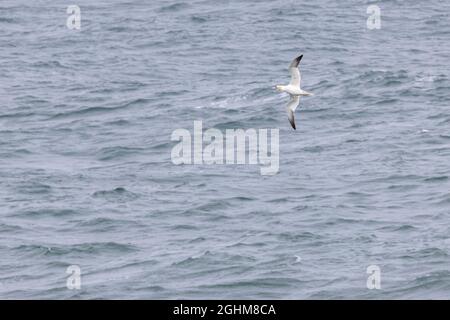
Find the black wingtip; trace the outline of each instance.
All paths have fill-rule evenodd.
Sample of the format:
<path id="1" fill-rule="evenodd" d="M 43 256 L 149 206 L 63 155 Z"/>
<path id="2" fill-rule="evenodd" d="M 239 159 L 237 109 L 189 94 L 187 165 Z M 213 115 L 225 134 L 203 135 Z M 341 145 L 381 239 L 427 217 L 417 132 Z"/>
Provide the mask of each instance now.
<path id="1" fill-rule="evenodd" d="M 293 129 L 296 130 L 295 120 L 293 118 L 291 122 L 290 118 L 289 121 Z"/>
<path id="2" fill-rule="evenodd" d="M 292 62 L 290 66 L 290 68 L 294 67 L 298 67 L 299 64 L 303 56 L 303 54 L 295 58 Z"/>

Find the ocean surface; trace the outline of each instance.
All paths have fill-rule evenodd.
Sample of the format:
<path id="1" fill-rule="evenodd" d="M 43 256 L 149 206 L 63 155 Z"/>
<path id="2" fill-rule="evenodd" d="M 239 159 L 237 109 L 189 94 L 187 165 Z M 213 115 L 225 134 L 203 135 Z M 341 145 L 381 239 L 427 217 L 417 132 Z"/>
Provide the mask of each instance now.
<path id="1" fill-rule="evenodd" d="M 0 299 L 229 299 L 450 299 L 450 1 L 246 1 L 100 0 L 49 1 L 1 0 L 0 11 Z M 260 165 L 175 165 L 171 158 L 173 130 L 184 128 L 192 132 L 195 119 L 203 122 L 203 129 L 279 129 L 279 173 L 273 176 L 260 175 Z M 288 65 L 299 53 L 304 55 L 301 62 L 302 88 L 315 94 L 304 98 L 296 112 L 297 130 L 290 128 L 286 113 L 287 95 L 274 91 L 273 85 L 289 83 Z M 81 7 L 81 30 L 71 30 L 66 25 L 68 4 Z M 375 4 L 381 8 L 381 29 L 367 28 L 368 6 Z M 368 289 L 368 266 L 379 267 L 381 289 Z M 80 289 L 70 289 L 68 266 L 80 267 Z"/>

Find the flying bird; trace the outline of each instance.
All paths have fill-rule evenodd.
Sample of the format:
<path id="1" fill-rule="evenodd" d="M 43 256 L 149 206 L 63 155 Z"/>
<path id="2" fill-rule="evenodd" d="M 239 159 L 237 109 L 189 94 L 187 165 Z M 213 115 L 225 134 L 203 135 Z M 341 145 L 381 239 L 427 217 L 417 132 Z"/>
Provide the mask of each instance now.
<path id="1" fill-rule="evenodd" d="M 303 56 L 304 55 L 300 55 L 292 61 L 289 67 L 289 71 L 291 76 L 291 80 L 289 84 L 285 86 L 281 85 L 276 85 L 275 89 L 280 92 L 287 92 L 290 96 L 290 100 L 287 106 L 287 110 L 289 122 L 295 131 L 296 127 L 294 114 L 296 109 L 299 104 L 300 96 L 312 96 L 313 94 L 304 90 L 300 89 L 301 75 L 298 66 Z"/>

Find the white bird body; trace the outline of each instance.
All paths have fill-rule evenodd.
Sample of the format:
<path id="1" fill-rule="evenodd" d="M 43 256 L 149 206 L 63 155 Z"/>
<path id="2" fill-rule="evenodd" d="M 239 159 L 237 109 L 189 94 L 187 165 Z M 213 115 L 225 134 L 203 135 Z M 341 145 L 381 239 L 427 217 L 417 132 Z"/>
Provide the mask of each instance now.
<path id="1" fill-rule="evenodd" d="M 298 66 L 303 55 L 298 56 L 300 57 L 295 58 L 292 62 L 289 67 L 289 71 L 291 76 L 291 80 L 289 84 L 285 86 L 281 85 L 275 86 L 276 90 L 280 92 L 284 92 L 288 93 L 291 97 L 287 107 L 288 118 L 295 131 L 296 128 L 294 114 L 296 109 L 299 104 L 300 96 L 311 96 L 314 94 L 301 89 L 300 85 L 301 79 L 301 75 Z"/>
<path id="2" fill-rule="evenodd" d="M 309 96 L 314 95 L 311 93 L 303 90 L 298 86 L 289 85 L 285 86 L 279 85 L 277 86 L 277 90 L 281 92 L 285 92 L 293 96 Z"/>

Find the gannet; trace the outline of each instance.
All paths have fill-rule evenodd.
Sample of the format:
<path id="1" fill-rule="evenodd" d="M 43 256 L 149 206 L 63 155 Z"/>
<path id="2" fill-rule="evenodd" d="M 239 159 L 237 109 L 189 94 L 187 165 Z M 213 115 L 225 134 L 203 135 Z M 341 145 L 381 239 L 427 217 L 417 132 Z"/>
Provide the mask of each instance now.
<path id="1" fill-rule="evenodd" d="M 292 61 L 289 67 L 289 71 L 291 76 L 291 82 L 286 86 L 280 85 L 276 85 L 275 89 L 280 92 L 287 92 L 290 96 L 290 100 L 287 106 L 287 110 L 289 122 L 295 131 L 296 129 L 294 114 L 296 109 L 299 104 L 300 96 L 312 96 L 313 94 L 304 90 L 300 89 L 301 75 L 298 66 L 303 56 L 304 55 L 300 55 Z"/>

